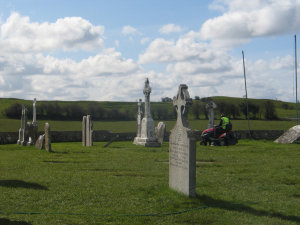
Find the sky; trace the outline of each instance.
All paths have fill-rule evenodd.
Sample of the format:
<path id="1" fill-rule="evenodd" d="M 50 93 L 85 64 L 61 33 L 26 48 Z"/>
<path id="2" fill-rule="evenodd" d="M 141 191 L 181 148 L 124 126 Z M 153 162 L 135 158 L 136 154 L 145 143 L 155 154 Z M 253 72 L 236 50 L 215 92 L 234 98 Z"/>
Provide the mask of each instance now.
<path id="1" fill-rule="evenodd" d="M 244 50 L 248 92 L 248 98 L 271 99 L 294 102 L 296 98 L 294 35 L 298 36 L 300 29 L 300 0 L 253 0 L 249 1 L 239 0 L 118 0 L 50 0 L 0 0 L 0 97 L 45 100 L 136 101 L 140 98 L 144 98 L 143 91 L 145 79 L 148 78 L 152 89 L 151 100 L 159 101 L 164 97 L 173 98 L 177 93 L 179 84 L 186 84 L 192 99 L 196 96 L 203 97 L 218 96 L 245 97 L 242 50 Z"/>

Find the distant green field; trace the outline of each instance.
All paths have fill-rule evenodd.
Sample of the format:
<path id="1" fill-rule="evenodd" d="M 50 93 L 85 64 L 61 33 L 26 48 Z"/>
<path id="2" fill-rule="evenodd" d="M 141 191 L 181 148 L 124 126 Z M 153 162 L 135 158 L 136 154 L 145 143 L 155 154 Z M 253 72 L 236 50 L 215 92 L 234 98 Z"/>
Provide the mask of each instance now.
<path id="1" fill-rule="evenodd" d="M 136 121 L 93 121 L 94 125 L 94 130 L 107 130 L 113 132 L 123 133 L 128 132 L 136 132 Z M 286 130 L 296 125 L 295 121 L 270 121 L 258 120 L 250 121 L 250 130 Z M 49 122 L 52 131 L 80 131 L 82 126 L 80 121 L 50 121 L 42 120 L 38 122 L 39 130 L 43 131 L 45 122 Z M 20 127 L 20 120 L 10 119 L 0 119 L 0 132 L 16 132 Z M 206 129 L 208 122 L 207 120 L 190 120 L 190 126 L 194 129 L 198 130 L 202 130 Z M 248 124 L 247 120 L 232 120 L 233 128 L 235 130 L 248 130 Z M 166 123 L 168 132 L 175 125 L 175 121 L 163 121 Z M 215 120 L 215 124 L 218 124 L 219 121 Z M 156 124 L 160 121 L 156 121 Z"/>
<path id="2" fill-rule="evenodd" d="M 146 148 L 134 145 L 130 142 L 114 142 L 108 148 L 103 148 L 104 142 L 95 142 L 93 147 L 82 147 L 81 143 L 52 143 L 52 154 L 32 147 L 23 147 L 15 144 L 11 145 L 0 145 L 0 225 L 55 225 L 146 224 L 187 225 L 191 224 L 208 225 L 259 225 L 295 225 L 300 223 L 300 163 L 299 144 L 292 144 L 288 145 L 276 144 L 271 141 L 259 141 L 241 140 L 236 146 L 208 146 L 204 147 L 197 144 L 196 165 L 196 197 L 190 198 L 169 189 L 169 160 L 168 143 L 164 143 L 162 147 L 156 148 Z"/>

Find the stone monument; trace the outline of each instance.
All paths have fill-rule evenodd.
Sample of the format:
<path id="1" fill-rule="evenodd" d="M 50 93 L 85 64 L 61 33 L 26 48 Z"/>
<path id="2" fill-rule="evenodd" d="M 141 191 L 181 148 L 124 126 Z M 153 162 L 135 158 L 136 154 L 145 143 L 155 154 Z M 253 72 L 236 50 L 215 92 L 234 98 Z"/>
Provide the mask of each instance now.
<path id="1" fill-rule="evenodd" d="M 50 127 L 49 123 L 45 123 L 44 132 L 45 130 L 45 137 L 44 135 L 45 143 L 45 149 L 46 151 L 51 152 L 51 136 Z"/>
<path id="2" fill-rule="evenodd" d="M 141 135 L 141 125 L 143 116 L 142 105 L 142 99 L 139 99 L 138 106 L 137 121 L 137 133 L 136 137 L 139 137 L 140 139 Z"/>
<path id="3" fill-rule="evenodd" d="M 27 145 L 35 145 L 36 140 L 37 142 L 38 136 L 38 125 L 36 119 L 36 98 L 34 98 L 33 105 L 33 119 L 31 123 L 29 122 L 27 122 L 27 124 L 29 136 L 28 140 Z"/>
<path id="4" fill-rule="evenodd" d="M 164 136 L 166 132 L 166 124 L 163 122 L 159 122 L 157 126 L 156 128 L 155 126 L 155 132 L 158 142 L 162 145 L 164 140 Z"/>
<path id="5" fill-rule="evenodd" d="M 209 123 L 208 121 L 207 129 L 215 127 L 214 126 L 214 110 L 217 106 L 216 105 L 213 101 L 210 101 L 210 102 L 206 104 L 206 109 L 208 110 L 209 118 Z"/>
<path id="6" fill-rule="evenodd" d="M 287 144 L 295 142 L 300 139 L 300 125 L 297 125 L 291 128 L 282 135 L 277 139 L 273 142 L 277 143 L 280 143 Z"/>
<path id="7" fill-rule="evenodd" d="M 82 145 L 85 146 L 92 146 L 93 144 L 92 136 L 93 130 L 93 125 L 90 114 L 86 116 L 83 116 L 82 125 Z"/>
<path id="8" fill-rule="evenodd" d="M 21 126 L 19 130 L 19 140 L 18 138 L 17 144 L 22 145 L 26 145 L 26 141 L 28 138 L 27 121 L 27 110 L 25 106 L 23 105 L 22 105 L 21 122 Z"/>
<path id="9" fill-rule="evenodd" d="M 134 142 L 134 144 L 138 145 L 142 145 L 146 147 L 159 147 L 161 146 L 159 142 L 157 140 L 155 133 L 155 129 L 154 122 L 151 116 L 150 107 L 150 100 L 151 86 L 150 88 L 148 77 L 145 82 L 145 86 L 144 87 L 143 92 L 145 96 L 145 107 L 144 116 L 141 123 L 141 133 L 140 137 L 135 137 Z"/>
<path id="10" fill-rule="evenodd" d="M 169 187 L 188 196 L 196 196 L 196 139 L 192 130 L 189 126 L 188 119 L 188 112 L 189 108 L 192 104 L 192 99 L 190 98 L 187 85 L 181 84 L 179 88 L 177 96 L 173 100 L 173 105 L 175 106 L 177 113 L 177 119 L 176 123 L 174 127 L 171 131 L 169 143 Z"/>

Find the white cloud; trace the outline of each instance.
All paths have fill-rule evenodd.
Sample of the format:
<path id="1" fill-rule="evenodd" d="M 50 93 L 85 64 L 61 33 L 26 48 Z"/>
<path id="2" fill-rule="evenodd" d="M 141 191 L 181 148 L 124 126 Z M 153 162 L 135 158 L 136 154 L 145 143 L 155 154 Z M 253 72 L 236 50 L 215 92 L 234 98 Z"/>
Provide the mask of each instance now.
<path id="1" fill-rule="evenodd" d="M 260 0 L 250 1 L 234 0 L 230 1 L 226 0 L 219 0 L 213 2 L 213 8 L 220 8 L 218 9 L 226 10 L 222 16 L 217 17 L 207 20 L 202 26 L 200 32 L 201 37 L 218 43 L 218 45 L 229 45 L 227 44 L 235 45 L 249 41 L 249 39 L 256 37 L 280 35 L 281 34 L 296 33 L 300 31 L 300 0 Z"/>
<path id="2" fill-rule="evenodd" d="M 167 24 L 160 28 L 159 32 L 162 34 L 164 34 L 177 33 L 182 31 L 182 28 L 180 26 L 173 24 Z"/>
<path id="3" fill-rule="evenodd" d="M 122 34 L 127 36 L 130 35 L 141 35 L 141 33 L 135 28 L 131 26 L 124 26 L 122 29 Z"/>
<path id="4" fill-rule="evenodd" d="M 104 26 L 94 26 L 88 21 L 80 17 L 66 17 L 58 20 L 54 23 L 43 22 L 45 23 L 30 22 L 29 17 L 23 17 L 17 13 L 12 13 L 1 26 L 0 45 L 2 51 L 27 52 L 32 52 L 60 50 L 86 50 L 88 51 L 98 49 L 102 46 L 103 42 L 102 36 L 104 31 Z"/>
<path id="5" fill-rule="evenodd" d="M 145 44 L 149 42 L 150 40 L 151 39 L 147 37 L 143 37 L 140 42 L 140 43 L 144 45 Z"/>

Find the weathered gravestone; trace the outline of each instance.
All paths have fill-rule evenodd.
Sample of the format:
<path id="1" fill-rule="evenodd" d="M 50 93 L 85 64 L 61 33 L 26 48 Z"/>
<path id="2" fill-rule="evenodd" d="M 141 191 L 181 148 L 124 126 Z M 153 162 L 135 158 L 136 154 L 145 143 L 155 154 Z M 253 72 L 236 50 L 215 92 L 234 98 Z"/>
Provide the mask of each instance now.
<path id="1" fill-rule="evenodd" d="M 297 125 L 291 128 L 282 135 L 277 139 L 273 142 L 277 143 L 280 143 L 287 144 L 295 142 L 300 139 L 300 125 Z"/>
<path id="2" fill-rule="evenodd" d="M 156 128 L 155 127 L 155 132 L 157 139 L 160 144 L 163 144 L 164 138 L 164 136 L 166 132 L 166 124 L 163 122 L 159 122 Z"/>
<path id="3" fill-rule="evenodd" d="M 188 119 L 188 112 L 189 108 L 192 104 L 192 100 L 189 95 L 187 85 L 181 84 L 179 88 L 177 96 L 173 100 L 173 105 L 175 106 L 177 113 L 177 119 L 176 123 L 174 127 L 171 131 L 169 142 L 169 187 L 177 191 L 189 196 L 196 196 L 196 139 L 192 130 L 189 126 Z"/>
<path id="4" fill-rule="evenodd" d="M 136 106 L 138 106 L 137 121 L 137 132 L 136 137 L 139 137 L 140 139 L 141 135 L 141 125 L 143 116 L 142 105 L 142 99 L 139 99 L 138 105 Z"/>
<path id="5" fill-rule="evenodd" d="M 85 146 L 92 146 L 93 144 L 92 136 L 93 130 L 93 125 L 90 114 L 86 116 L 83 116 L 82 125 L 82 145 Z"/>
<path id="6" fill-rule="evenodd" d="M 21 126 L 19 130 L 19 138 L 17 142 L 17 144 L 25 146 L 27 144 L 27 140 L 29 140 L 29 135 L 28 137 L 29 132 L 28 128 L 29 128 L 27 120 L 28 120 L 27 114 L 28 112 L 27 108 L 23 105 L 22 106 L 21 122 Z"/>
<path id="7" fill-rule="evenodd" d="M 29 137 L 28 140 L 27 145 L 35 145 L 36 140 L 37 142 L 38 136 L 38 125 L 36 119 L 36 98 L 34 98 L 33 105 L 33 121 L 31 122 L 27 122 L 28 133 Z"/>
<path id="8" fill-rule="evenodd" d="M 160 142 L 159 144 L 155 135 L 155 129 L 154 122 L 151 116 L 150 107 L 150 100 L 151 86 L 150 88 L 148 77 L 145 82 L 145 86 L 144 87 L 143 92 L 145 96 L 145 112 L 141 125 L 141 133 L 140 137 L 135 137 L 134 142 L 134 144 L 138 145 L 142 145 L 146 147 L 161 147 Z"/>
<path id="9" fill-rule="evenodd" d="M 45 133 L 45 137 L 44 135 L 45 141 L 45 150 L 49 152 L 51 152 L 51 136 L 50 127 L 49 123 L 45 123 L 45 128 L 44 126 Z"/>
<path id="10" fill-rule="evenodd" d="M 43 149 L 45 149 L 45 134 L 41 135 L 40 135 L 35 144 L 35 147 L 42 150 Z"/>
<path id="11" fill-rule="evenodd" d="M 213 101 L 209 101 L 211 102 L 207 103 L 206 108 L 208 110 L 209 120 L 207 127 L 207 129 L 215 127 L 214 126 L 214 110 L 217 106 L 216 105 Z"/>

